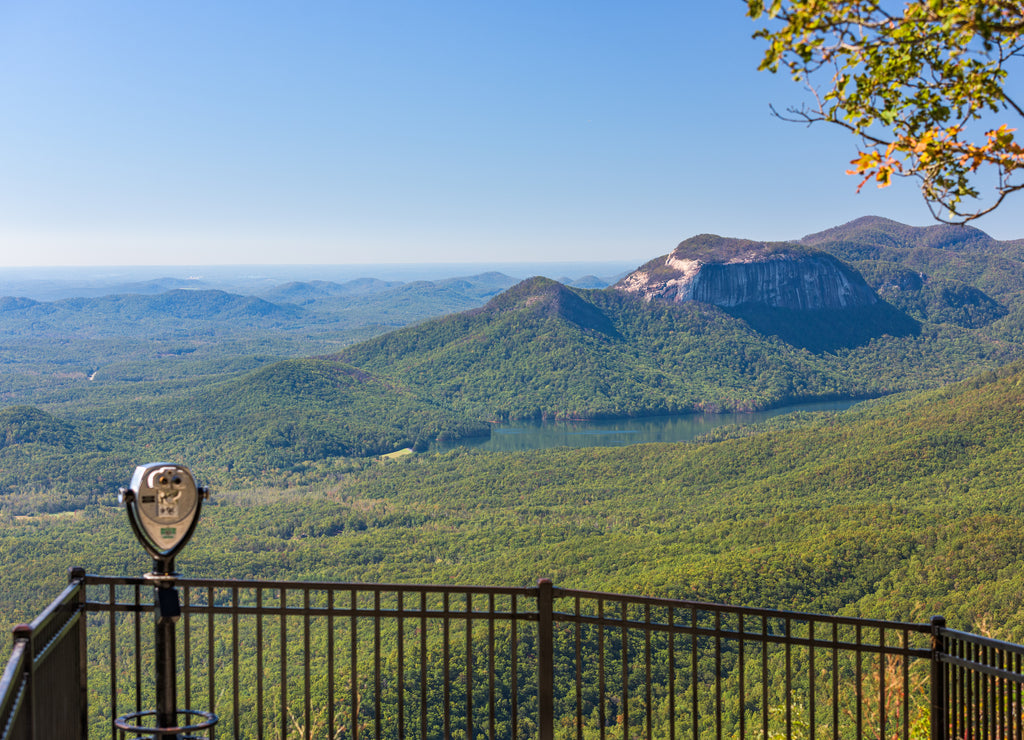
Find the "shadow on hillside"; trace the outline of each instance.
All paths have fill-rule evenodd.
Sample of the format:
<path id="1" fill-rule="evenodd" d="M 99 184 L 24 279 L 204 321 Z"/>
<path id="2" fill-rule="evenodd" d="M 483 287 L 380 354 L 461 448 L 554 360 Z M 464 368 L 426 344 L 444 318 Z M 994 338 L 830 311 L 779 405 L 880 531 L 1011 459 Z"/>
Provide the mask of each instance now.
<path id="1" fill-rule="evenodd" d="M 883 301 L 873 305 L 853 309 L 804 311 L 768 307 L 763 304 L 749 304 L 723 309 L 732 316 L 743 320 L 752 328 L 762 334 L 775 336 L 792 345 L 816 353 L 828 352 L 865 345 L 873 339 L 886 335 L 897 337 L 916 336 L 921 332 L 921 323 Z"/>

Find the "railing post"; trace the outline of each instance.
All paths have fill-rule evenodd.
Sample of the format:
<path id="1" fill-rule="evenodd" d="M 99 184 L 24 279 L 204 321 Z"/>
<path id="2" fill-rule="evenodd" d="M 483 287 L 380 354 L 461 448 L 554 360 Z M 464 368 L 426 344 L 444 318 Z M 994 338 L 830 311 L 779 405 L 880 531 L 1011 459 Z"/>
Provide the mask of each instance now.
<path id="1" fill-rule="evenodd" d="M 24 704 L 27 715 L 28 737 L 34 740 L 36 736 L 36 707 L 34 679 L 34 650 L 31 624 L 18 624 L 12 628 L 13 638 L 13 643 L 24 642 L 25 648 L 24 678 L 26 695 Z"/>
<path id="2" fill-rule="evenodd" d="M 947 624 L 943 616 L 933 616 L 931 620 L 932 635 L 931 640 L 932 655 L 931 660 L 931 708 L 930 713 L 931 723 L 930 740 L 946 740 L 949 726 L 948 715 L 948 701 L 945 666 L 941 659 L 941 655 L 945 653 L 945 641 L 941 633 Z"/>
<path id="3" fill-rule="evenodd" d="M 554 687 L 553 606 L 553 587 L 551 579 L 538 580 L 538 710 L 539 736 L 540 740 L 554 740 L 554 703 L 553 699 Z"/>
<path id="4" fill-rule="evenodd" d="M 79 689 L 80 737 L 84 738 L 88 736 L 88 667 L 87 644 L 87 623 L 85 613 L 87 602 L 87 596 L 84 580 L 86 576 L 85 568 L 74 566 L 67 570 L 69 583 L 77 583 L 79 588 L 77 603 L 78 637 L 78 661 Z"/>

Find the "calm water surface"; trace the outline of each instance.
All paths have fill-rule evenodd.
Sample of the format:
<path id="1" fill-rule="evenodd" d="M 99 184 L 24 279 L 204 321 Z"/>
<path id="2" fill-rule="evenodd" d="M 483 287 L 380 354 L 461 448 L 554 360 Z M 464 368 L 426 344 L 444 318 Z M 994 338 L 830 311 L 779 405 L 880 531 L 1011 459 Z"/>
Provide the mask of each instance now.
<path id="1" fill-rule="evenodd" d="M 484 438 L 431 446 L 431 450 L 442 450 L 462 446 L 489 451 L 503 452 L 565 446 L 571 447 L 620 446 L 640 443 L 689 441 L 720 426 L 758 423 L 773 417 L 797 411 L 833 411 L 844 410 L 859 402 L 854 400 L 837 401 L 792 405 L 761 412 L 710 414 L 692 414 L 629 419 L 580 422 L 520 422 L 493 425 L 490 439 Z"/>

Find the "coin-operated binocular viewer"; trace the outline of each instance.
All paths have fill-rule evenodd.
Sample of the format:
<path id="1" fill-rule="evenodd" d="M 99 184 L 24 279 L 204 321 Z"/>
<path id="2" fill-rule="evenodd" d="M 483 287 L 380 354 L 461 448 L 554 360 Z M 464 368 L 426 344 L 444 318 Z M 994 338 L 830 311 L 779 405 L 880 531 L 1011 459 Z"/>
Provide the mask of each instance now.
<path id="1" fill-rule="evenodd" d="M 137 538 L 153 559 L 153 571 L 144 576 L 155 584 L 155 669 L 156 709 L 124 715 L 115 719 L 115 727 L 132 738 L 150 737 L 177 740 L 200 737 L 194 733 L 211 731 L 218 718 L 213 713 L 177 708 L 176 685 L 176 643 L 175 628 L 181 609 L 174 568 L 174 558 L 191 537 L 198 522 L 202 501 L 209 498 L 209 489 L 197 486 L 190 469 L 181 465 L 159 462 L 137 466 L 128 488 L 120 489 L 119 502 L 126 507 L 130 524 Z M 145 717 L 155 717 L 156 727 L 141 724 Z"/>

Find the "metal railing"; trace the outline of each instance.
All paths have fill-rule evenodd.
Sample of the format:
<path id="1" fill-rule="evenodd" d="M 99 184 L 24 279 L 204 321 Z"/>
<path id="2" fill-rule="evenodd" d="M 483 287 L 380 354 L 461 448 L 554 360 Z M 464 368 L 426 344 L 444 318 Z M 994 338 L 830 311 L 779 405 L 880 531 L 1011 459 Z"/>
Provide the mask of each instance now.
<path id="1" fill-rule="evenodd" d="M 562 589 L 545 580 L 530 588 L 233 581 L 182 578 L 176 673 L 180 708 L 217 713 L 217 735 L 234 738 L 699 738 L 1021 738 L 1022 647 L 946 629 L 943 623 L 911 624 Z M 15 629 L 14 648 L 0 684 L 0 738 L 120 737 L 113 718 L 146 711 L 153 705 L 153 583 L 143 578 L 88 576 L 75 570 L 70 586 L 32 624 Z"/>
<path id="2" fill-rule="evenodd" d="M 935 626 L 937 648 L 933 671 L 933 684 L 936 688 L 936 701 L 941 707 L 939 724 L 948 727 L 948 736 L 958 738 L 1024 738 L 1024 716 L 1022 710 L 1024 695 L 1024 646 L 1004 642 L 945 628 L 944 620 L 936 619 Z"/>
<path id="3" fill-rule="evenodd" d="M 0 680 L 0 738 L 46 738 L 50 740 L 85 738 L 88 724 L 86 687 L 87 669 L 84 603 L 85 592 L 80 580 L 76 578 L 49 606 L 29 624 L 16 625 L 13 630 L 13 650 Z"/>

